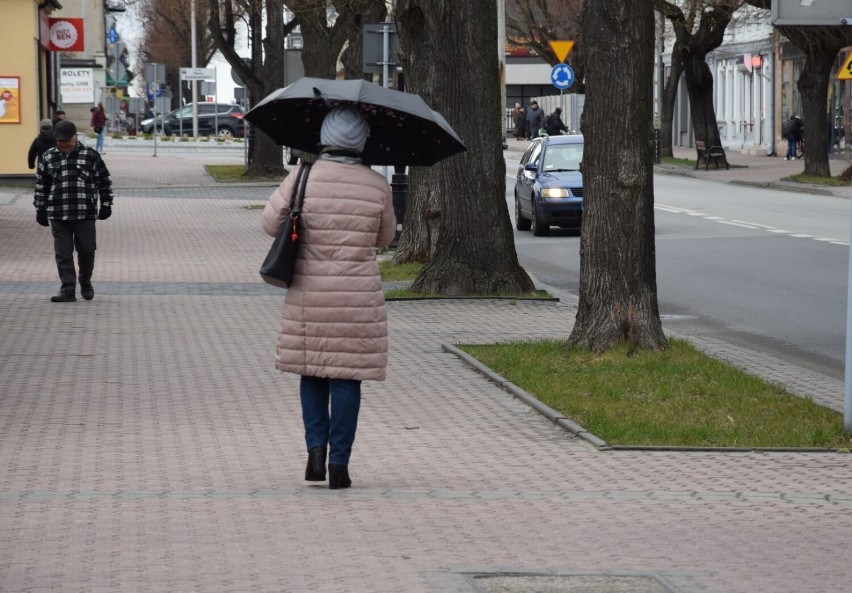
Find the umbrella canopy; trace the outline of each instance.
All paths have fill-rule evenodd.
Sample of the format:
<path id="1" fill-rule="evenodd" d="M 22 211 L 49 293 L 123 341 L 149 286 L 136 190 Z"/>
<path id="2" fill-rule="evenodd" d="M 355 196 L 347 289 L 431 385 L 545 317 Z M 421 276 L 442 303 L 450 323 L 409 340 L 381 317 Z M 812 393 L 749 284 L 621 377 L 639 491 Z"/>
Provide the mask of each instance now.
<path id="1" fill-rule="evenodd" d="M 320 133 L 323 120 L 330 109 L 341 104 L 352 105 L 364 115 L 371 129 L 363 153 L 364 160 L 371 165 L 394 165 L 429 166 L 443 159 L 466 150 L 459 137 L 442 116 L 430 108 L 422 98 L 416 95 L 385 88 L 363 80 L 337 80 L 303 77 L 295 82 L 268 95 L 245 115 L 245 119 L 269 136 L 278 144 L 312 153 L 319 153 Z"/>

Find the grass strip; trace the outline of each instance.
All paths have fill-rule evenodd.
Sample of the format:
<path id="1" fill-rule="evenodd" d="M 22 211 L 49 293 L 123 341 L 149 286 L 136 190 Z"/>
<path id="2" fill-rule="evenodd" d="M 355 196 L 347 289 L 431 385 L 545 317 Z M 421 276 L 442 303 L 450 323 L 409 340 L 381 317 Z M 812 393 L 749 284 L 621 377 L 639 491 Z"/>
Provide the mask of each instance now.
<path id="1" fill-rule="evenodd" d="M 580 424 L 593 434 L 613 445 L 701 447 L 806 447 L 829 448 L 847 451 L 852 447 L 852 435 L 844 434 L 842 415 L 699 352 L 686 341 L 672 339 L 666 352 L 637 351 L 623 345 L 596 357 L 585 349 L 568 349 L 563 341 L 536 341 L 486 345 L 456 345 L 461 349 L 553 409 Z"/>
<path id="2" fill-rule="evenodd" d="M 225 165 L 205 165 L 205 170 L 213 177 L 215 181 L 222 183 L 245 182 L 279 182 L 284 178 L 281 176 L 267 176 L 249 177 L 245 175 L 246 169 L 244 165 L 238 164 L 229 164 Z"/>

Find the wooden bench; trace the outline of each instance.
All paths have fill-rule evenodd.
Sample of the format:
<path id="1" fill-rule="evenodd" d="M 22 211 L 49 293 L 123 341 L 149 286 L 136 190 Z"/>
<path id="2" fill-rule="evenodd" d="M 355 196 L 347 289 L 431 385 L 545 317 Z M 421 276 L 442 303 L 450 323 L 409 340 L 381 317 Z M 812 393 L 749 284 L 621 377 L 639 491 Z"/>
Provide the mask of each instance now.
<path id="1" fill-rule="evenodd" d="M 724 149 L 720 146 L 711 146 L 707 149 L 705 142 L 696 140 L 695 143 L 695 147 L 697 151 L 696 169 L 697 170 L 703 159 L 705 166 L 705 170 L 709 170 L 709 163 L 712 158 L 717 169 L 719 168 L 719 163 L 718 158 L 722 159 L 726 169 L 729 169 L 729 165 L 727 161 Z"/>

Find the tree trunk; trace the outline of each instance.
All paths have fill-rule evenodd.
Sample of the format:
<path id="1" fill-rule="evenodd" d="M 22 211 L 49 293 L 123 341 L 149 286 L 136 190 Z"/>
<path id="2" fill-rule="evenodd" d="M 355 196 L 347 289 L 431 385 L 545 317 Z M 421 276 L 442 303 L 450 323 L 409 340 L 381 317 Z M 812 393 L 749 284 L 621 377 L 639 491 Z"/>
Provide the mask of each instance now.
<path id="1" fill-rule="evenodd" d="M 653 110 L 652 76 L 654 29 L 653 0 L 599 0 L 584 3 L 583 28 L 588 47 L 586 97 L 582 126 L 585 142 L 582 167 L 585 191 L 585 206 L 581 237 L 581 263 L 580 298 L 575 326 L 568 340 L 569 345 L 586 347 L 597 354 L 625 341 L 642 348 L 661 350 L 667 347 L 658 311 L 655 267 L 652 122 Z M 619 64 L 619 76 L 613 76 L 612 64 Z M 624 132 L 614 136 L 612 129 Z"/>
<path id="2" fill-rule="evenodd" d="M 421 95 L 433 109 L 444 115 L 465 143 L 468 151 L 445 160 L 430 168 L 413 168 L 405 223 L 399 249 L 404 261 L 429 260 L 413 284 L 413 289 L 446 295 L 492 294 L 500 292 L 529 293 L 535 289 L 532 281 L 518 262 L 505 194 L 506 172 L 502 149 L 501 93 L 497 41 L 497 3 L 493 0 L 399 0 L 395 9 L 408 91 Z"/>
<path id="3" fill-rule="evenodd" d="M 687 89 L 690 101 L 690 111 L 693 122 L 693 128 L 696 140 L 705 142 L 706 146 L 721 146 L 721 139 L 719 133 L 713 100 L 713 76 L 706 62 L 706 53 L 697 47 L 682 50 L 682 59 Z"/>
<path id="4" fill-rule="evenodd" d="M 306 76 L 320 78 L 333 79 L 337 78 L 337 61 L 346 38 L 346 27 L 342 21 L 346 20 L 348 13 L 341 13 L 333 27 L 329 25 L 327 18 L 327 2 L 323 0 L 300 0 L 296 2 L 291 2 L 287 5 L 299 20 L 303 41 L 302 60 Z"/>
<path id="5" fill-rule="evenodd" d="M 221 12 L 218 0 L 209 0 L 210 14 L 208 29 L 218 49 L 244 82 L 250 99 L 250 107 L 284 84 L 284 29 L 282 0 L 253 0 L 245 6 L 249 18 L 249 34 L 251 39 L 252 57 L 249 64 L 234 49 L 234 27 L 232 11 Z M 245 176 L 279 176 L 284 174 L 282 147 L 278 146 L 267 136 L 252 126 L 249 130 L 250 163 L 246 171 Z M 262 15 L 266 12 L 266 37 L 262 35 Z"/>
<path id="6" fill-rule="evenodd" d="M 364 73 L 362 67 L 362 41 L 360 28 L 362 24 L 384 22 L 387 15 L 387 7 L 384 0 L 351 0 L 346 6 L 353 12 L 351 19 L 351 24 L 348 28 L 347 35 L 347 43 L 341 55 L 341 61 L 344 67 L 344 75 L 346 79 L 364 78 L 371 81 L 374 75 Z"/>
<path id="7" fill-rule="evenodd" d="M 672 53 L 673 58 L 671 64 L 669 75 L 666 80 L 661 99 L 661 156 L 673 157 L 673 147 L 672 130 L 675 104 L 679 85 L 683 71 L 682 62 L 676 57 L 679 55 L 680 45 L 679 41 L 675 41 Z"/>

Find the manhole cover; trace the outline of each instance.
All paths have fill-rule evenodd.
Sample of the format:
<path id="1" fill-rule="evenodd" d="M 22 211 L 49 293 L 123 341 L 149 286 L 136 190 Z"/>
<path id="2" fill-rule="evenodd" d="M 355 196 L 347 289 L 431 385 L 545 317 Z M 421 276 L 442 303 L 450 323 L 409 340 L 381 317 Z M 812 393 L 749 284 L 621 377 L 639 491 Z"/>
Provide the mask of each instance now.
<path id="1" fill-rule="evenodd" d="M 475 582 L 479 590 L 485 593 L 672 593 L 665 587 L 656 579 L 650 576 L 575 575 L 548 576 L 501 575 L 503 576 L 475 576 Z"/>

